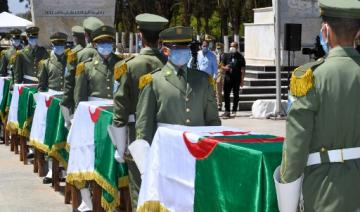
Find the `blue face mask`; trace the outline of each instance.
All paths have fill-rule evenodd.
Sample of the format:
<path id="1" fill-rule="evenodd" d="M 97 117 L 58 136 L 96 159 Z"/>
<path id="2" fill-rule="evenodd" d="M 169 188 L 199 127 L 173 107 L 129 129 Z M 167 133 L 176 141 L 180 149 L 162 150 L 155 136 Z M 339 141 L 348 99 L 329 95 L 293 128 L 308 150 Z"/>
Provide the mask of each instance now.
<path id="1" fill-rule="evenodd" d="M 12 39 L 12 44 L 14 47 L 18 47 L 20 44 L 20 39 Z"/>
<path id="2" fill-rule="evenodd" d="M 113 46 L 112 43 L 98 43 L 97 46 L 97 50 L 100 55 L 106 56 L 110 54 L 113 50 Z"/>
<path id="3" fill-rule="evenodd" d="M 173 64 L 178 66 L 182 66 L 186 64 L 187 64 L 191 57 L 190 50 L 191 49 L 171 49 L 171 52 L 168 58 Z"/>
<path id="4" fill-rule="evenodd" d="M 202 51 L 204 55 L 205 54 L 208 52 L 209 48 L 207 47 L 202 47 Z"/>
<path id="5" fill-rule="evenodd" d="M 29 38 L 28 41 L 29 45 L 32 46 L 32 47 L 37 45 L 38 39 L 39 38 Z"/>
<path id="6" fill-rule="evenodd" d="M 320 43 L 326 55 L 329 53 L 329 47 L 327 43 L 323 37 L 321 30 L 319 34 L 320 42 Z"/>
<path id="7" fill-rule="evenodd" d="M 63 54 L 65 49 L 65 46 L 61 45 L 54 45 L 53 48 L 54 53 L 59 56 Z"/>

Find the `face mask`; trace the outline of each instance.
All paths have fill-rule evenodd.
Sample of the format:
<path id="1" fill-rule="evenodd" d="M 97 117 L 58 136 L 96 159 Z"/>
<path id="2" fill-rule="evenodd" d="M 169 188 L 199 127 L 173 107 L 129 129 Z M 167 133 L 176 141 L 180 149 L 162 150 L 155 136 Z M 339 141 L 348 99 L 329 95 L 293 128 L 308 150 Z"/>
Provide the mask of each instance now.
<path id="1" fill-rule="evenodd" d="M 37 45 L 38 38 L 29 38 L 28 41 L 29 45 L 33 47 Z"/>
<path id="2" fill-rule="evenodd" d="M 18 47 L 20 44 L 20 39 L 12 39 L 12 44 L 14 47 Z"/>
<path id="3" fill-rule="evenodd" d="M 171 49 L 171 52 L 168 58 L 172 63 L 178 66 L 182 66 L 187 63 L 188 63 L 191 57 L 190 50 L 188 49 Z"/>
<path id="4" fill-rule="evenodd" d="M 208 51 L 208 47 L 202 47 L 202 51 L 205 55 Z"/>
<path id="5" fill-rule="evenodd" d="M 113 50 L 113 46 L 112 43 L 98 43 L 97 46 L 97 50 L 99 53 L 100 54 L 104 56 L 108 56 Z"/>
<path id="6" fill-rule="evenodd" d="M 213 44 L 214 43 L 210 42 L 208 47 L 209 49 L 213 49 Z"/>
<path id="7" fill-rule="evenodd" d="M 329 49 L 328 42 L 329 31 L 327 29 L 327 36 L 326 40 L 323 36 L 323 33 L 322 32 L 325 26 L 326 29 L 327 27 L 326 23 L 321 29 L 320 32 L 319 36 L 320 38 L 320 43 L 326 55 L 329 53 Z"/>
<path id="8" fill-rule="evenodd" d="M 59 56 L 63 54 L 65 49 L 65 46 L 61 45 L 54 45 L 53 48 L 54 53 Z"/>
<path id="9" fill-rule="evenodd" d="M 230 47 L 229 51 L 231 52 L 229 53 L 235 53 L 236 52 L 236 48 L 234 47 Z"/>

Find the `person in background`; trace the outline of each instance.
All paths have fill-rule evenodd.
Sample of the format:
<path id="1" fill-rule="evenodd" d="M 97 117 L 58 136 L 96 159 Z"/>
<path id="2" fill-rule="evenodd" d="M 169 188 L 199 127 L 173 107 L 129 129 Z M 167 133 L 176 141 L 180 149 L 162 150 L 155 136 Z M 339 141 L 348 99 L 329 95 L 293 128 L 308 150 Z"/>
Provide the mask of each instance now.
<path id="1" fill-rule="evenodd" d="M 197 64 L 198 70 L 202 71 L 208 74 L 212 77 L 215 78 L 217 74 L 217 68 L 218 68 L 217 64 L 217 60 L 215 55 L 209 48 L 209 41 L 205 40 L 202 43 L 202 49 L 198 51 L 197 58 Z M 190 59 L 189 64 L 191 64 L 191 60 Z"/>
<path id="2" fill-rule="evenodd" d="M 17 51 L 21 50 L 22 49 L 21 42 L 20 38 L 21 30 L 17 29 L 13 29 L 10 33 L 11 37 L 11 42 L 12 46 L 8 49 L 7 50 L 3 50 L 1 53 L 0 70 L 1 76 L 11 76 L 13 79 L 13 72 L 14 64 L 16 59 Z"/>
<path id="3" fill-rule="evenodd" d="M 225 73 L 223 69 L 221 68 L 222 64 L 221 62 L 224 54 L 223 52 L 223 48 L 224 48 L 223 44 L 219 42 L 217 42 L 216 45 L 215 54 L 217 59 L 218 69 L 217 75 L 216 78 L 216 93 L 218 108 L 219 111 L 223 110 L 222 109 L 223 94 L 224 78 Z"/>
<path id="4" fill-rule="evenodd" d="M 14 83 L 33 83 L 35 84 L 39 82 L 37 77 L 39 73 L 39 61 L 46 59 L 50 56 L 47 51 L 44 47 L 38 45 L 38 39 L 39 27 L 30 27 L 26 29 L 29 45 L 28 45 L 21 50 L 17 52 L 14 69 Z"/>
<path id="5" fill-rule="evenodd" d="M 239 94 L 240 86 L 241 88 L 244 84 L 245 69 L 246 63 L 244 58 L 240 52 L 238 52 L 238 42 L 232 42 L 230 46 L 229 53 L 224 54 L 221 63 L 222 63 L 221 68 L 225 71 L 224 86 L 225 111 L 221 116 L 225 118 L 230 118 L 230 96 L 231 90 L 233 93 L 233 101 L 232 114 L 235 116 L 238 108 Z"/>

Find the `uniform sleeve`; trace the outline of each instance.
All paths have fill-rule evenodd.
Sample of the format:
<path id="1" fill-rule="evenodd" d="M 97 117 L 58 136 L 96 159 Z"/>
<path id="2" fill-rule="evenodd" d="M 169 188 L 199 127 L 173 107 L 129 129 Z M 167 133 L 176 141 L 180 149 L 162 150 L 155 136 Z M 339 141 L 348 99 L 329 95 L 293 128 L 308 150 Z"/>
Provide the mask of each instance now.
<path id="1" fill-rule="evenodd" d="M 113 121 L 116 127 L 121 127 L 125 126 L 128 122 L 128 118 L 130 113 L 129 111 L 131 99 L 130 89 L 131 90 L 130 74 L 127 70 L 126 73 L 122 75 L 118 81 L 119 82 L 119 86 L 117 90 L 114 95 L 114 102 Z"/>
<path id="2" fill-rule="evenodd" d="M 16 58 L 14 68 L 14 83 L 19 83 L 23 82 L 23 69 L 22 65 L 23 61 L 23 57 L 22 54 L 19 54 Z"/>
<path id="3" fill-rule="evenodd" d="M 136 126 L 136 139 L 143 139 L 147 141 L 151 144 L 152 143 L 152 139 L 157 127 L 156 116 L 156 97 L 153 88 L 152 84 L 147 84 L 141 92 L 139 98 L 136 111 L 136 119 L 137 117 L 135 128 Z"/>
<path id="4" fill-rule="evenodd" d="M 5 55 L 4 56 L 2 52 L 0 55 L 0 72 L 2 76 L 7 76 L 7 70 L 8 62 Z"/>
<path id="5" fill-rule="evenodd" d="M 76 71 L 75 78 L 74 99 L 76 108 L 80 101 L 87 101 L 88 99 L 88 82 L 86 74 L 86 70 L 80 71 L 82 70 L 78 71 L 80 70 L 82 65 L 85 66 L 83 63 L 80 63 L 77 67 L 75 73 Z M 85 67 L 82 68 L 86 69 Z"/>
<path id="6" fill-rule="evenodd" d="M 287 118 L 286 127 L 286 138 L 283 147 L 283 154 L 281 166 L 281 181 L 284 183 L 289 183 L 297 179 L 301 176 L 305 169 L 309 152 L 309 148 L 312 137 L 313 132 L 315 115 L 318 107 L 318 102 L 316 92 L 314 88 L 313 88 L 304 96 L 296 98 L 292 105 Z"/>
<path id="7" fill-rule="evenodd" d="M 205 112 L 204 117 L 205 115 L 205 125 L 208 126 L 219 126 L 222 124 L 218 115 L 217 104 L 216 100 L 214 87 L 209 83 L 207 87 L 208 90 L 207 93 L 208 94 L 205 100 L 206 101 Z"/>
<path id="8" fill-rule="evenodd" d="M 76 63 L 74 62 L 68 62 L 66 66 L 66 71 L 64 87 L 64 94 L 62 102 L 62 106 L 63 105 L 68 108 L 72 109 L 74 106 L 74 96 L 75 78 L 75 71 Z"/>
<path id="9" fill-rule="evenodd" d="M 48 71 L 46 65 L 44 61 L 42 61 L 41 63 L 40 61 L 39 68 L 39 76 L 38 91 L 46 91 L 48 88 Z"/>

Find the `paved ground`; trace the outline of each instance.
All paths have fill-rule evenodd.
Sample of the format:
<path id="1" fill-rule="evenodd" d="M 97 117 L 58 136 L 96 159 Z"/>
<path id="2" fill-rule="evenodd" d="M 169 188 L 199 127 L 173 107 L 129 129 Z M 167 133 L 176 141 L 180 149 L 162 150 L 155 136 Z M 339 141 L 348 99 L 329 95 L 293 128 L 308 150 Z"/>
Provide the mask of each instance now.
<path id="1" fill-rule="evenodd" d="M 72 210 L 71 205 L 64 205 L 64 196 L 58 192 L 56 192 L 48 185 L 42 184 L 42 178 L 38 177 L 37 173 L 33 173 L 33 165 L 23 165 L 23 163 L 19 161 L 19 155 L 15 155 L 8 146 L 1 144 L 0 147 L 0 211 L 3 212 L 71 212 Z"/>
<path id="2" fill-rule="evenodd" d="M 35 211 L 44 212 L 71 212 L 71 206 L 63 204 L 64 198 L 62 194 L 53 190 L 49 185 L 42 185 L 42 178 L 39 178 L 37 174 L 33 173 L 32 169 L 32 165 L 23 165 L 19 160 L 19 156 L 10 152 L 9 147 L 2 144 L 0 147 L 0 212 L 31 212 Z M 234 118 L 222 120 L 222 125 L 260 133 L 266 133 L 281 136 L 285 136 L 285 120 L 268 120 L 250 119 L 250 112 L 238 112 L 237 116 Z"/>

